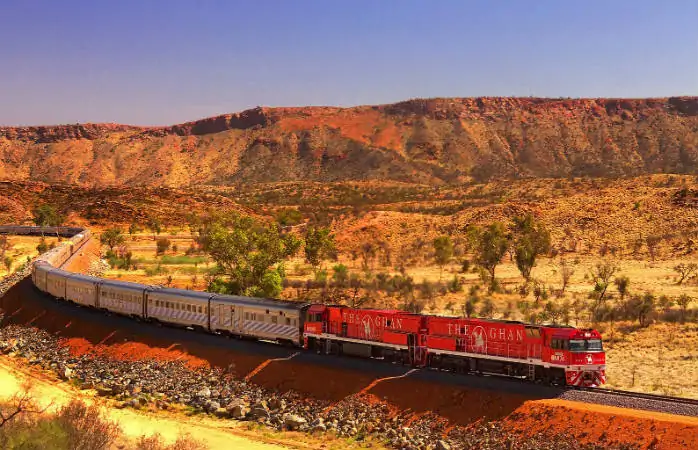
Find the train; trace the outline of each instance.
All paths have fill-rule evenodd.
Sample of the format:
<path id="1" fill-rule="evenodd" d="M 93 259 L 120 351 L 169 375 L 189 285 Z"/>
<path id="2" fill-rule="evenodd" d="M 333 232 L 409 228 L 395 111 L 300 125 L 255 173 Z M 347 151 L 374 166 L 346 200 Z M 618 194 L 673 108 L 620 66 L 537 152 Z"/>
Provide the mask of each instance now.
<path id="1" fill-rule="evenodd" d="M 596 330 L 554 325 L 534 325 L 516 321 L 418 314 L 397 310 L 368 309 L 266 298 L 258 298 L 210 293 L 103 279 L 69 272 L 60 268 L 90 237 L 89 230 L 80 229 L 79 233 L 36 259 L 32 267 L 32 282 L 37 289 L 58 299 L 124 316 L 212 333 L 276 342 L 328 355 L 345 355 L 376 359 L 423 368 L 473 374 L 492 374 L 562 386 L 595 387 L 605 384 L 605 354 L 601 334 Z"/>

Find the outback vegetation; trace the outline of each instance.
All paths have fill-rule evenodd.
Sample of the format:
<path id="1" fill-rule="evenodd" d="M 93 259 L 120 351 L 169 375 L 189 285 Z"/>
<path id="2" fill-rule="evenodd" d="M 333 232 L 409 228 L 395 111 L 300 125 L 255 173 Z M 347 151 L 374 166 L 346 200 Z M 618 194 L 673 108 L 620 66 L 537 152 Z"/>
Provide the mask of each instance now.
<path id="1" fill-rule="evenodd" d="M 697 248 L 698 188 L 695 176 L 656 175 L 624 179 L 571 177 L 551 180 L 540 179 L 441 186 L 368 182 L 249 184 L 180 190 L 137 188 L 86 189 L 35 184 L 0 186 L 7 201 L 6 222 L 30 221 L 35 205 L 51 204 L 70 223 L 85 224 L 97 231 L 118 228 L 125 240 L 104 252 L 108 267 L 95 264 L 92 270 L 116 278 L 193 289 L 273 295 L 289 299 L 373 307 L 387 307 L 438 314 L 463 315 L 596 327 L 603 332 L 609 352 L 609 385 L 697 397 L 696 357 L 692 335 L 698 308 Z M 661 344 L 648 372 L 632 375 L 630 342 L 636 342 L 641 335 Z M 660 382 L 662 367 L 674 367 L 679 375 L 670 386 Z M 665 327 L 674 330 L 671 345 L 664 339 Z"/>
<path id="2" fill-rule="evenodd" d="M 181 436 L 172 444 L 166 444 L 159 435 L 144 436 L 134 441 L 124 438 L 118 425 L 105 417 L 101 409 L 94 404 L 89 405 L 79 400 L 73 400 L 53 413 L 48 407 L 38 405 L 28 388 L 8 401 L 0 404 L 0 447 L 9 450 L 45 448 L 59 450 L 107 450 L 113 448 L 130 448 L 136 450 L 204 450 L 205 448 L 201 443 L 187 436 Z"/>
<path id="3" fill-rule="evenodd" d="M 698 315 L 698 283 L 693 241 L 698 232 L 688 224 L 697 213 L 684 202 L 695 180 L 691 177 L 655 176 L 644 180 L 643 193 L 633 191 L 638 181 L 584 179 L 522 182 L 507 188 L 497 183 L 446 188 L 399 186 L 354 185 L 350 192 L 340 186 L 292 185 L 236 189 L 230 205 L 258 202 L 259 215 L 233 207 L 212 212 L 206 207 L 159 220 L 136 212 L 114 241 L 113 226 L 104 230 L 115 245 L 106 254 L 110 267 L 100 269 L 109 276 L 187 288 L 359 306 L 400 308 L 409 311 L 597 327 L 605 334 L 609 355 L 647 330 L 660 332 L 664 323 L 676 330 L 672 348 L 684 348 L 683 357 L 672 357 L 679 371 L 688 371 L 695 363 L 689 330 Z M 688 372 L 675 387 L 657 384 L 657 374 L 632 377 L 625 367 L 617 374 L 609 370 L 610 385 L 695 396 L 698 384 Z M 576 205 L 610 189 L 609 196 L 627 190 L 629 199 L 587 217 Z M 615 221 L 630 214 L 636 232 L 624 232 Z M 673 225 L 655 220 L 668 208 L 673 214 Z M 552 213 L 529 206 L 526 199 L 551 205 Z M 475 196 L 483 200 L 476 208 L 463 200 Z M 226 189 L 216 189 L 222 199 L 231 195 Z M 323 203 L 305 202 L 324 194 Z M 626 203 L 628 212 L 614 210 Z M 659 206 L 649 206 L 661 197 Z"/>

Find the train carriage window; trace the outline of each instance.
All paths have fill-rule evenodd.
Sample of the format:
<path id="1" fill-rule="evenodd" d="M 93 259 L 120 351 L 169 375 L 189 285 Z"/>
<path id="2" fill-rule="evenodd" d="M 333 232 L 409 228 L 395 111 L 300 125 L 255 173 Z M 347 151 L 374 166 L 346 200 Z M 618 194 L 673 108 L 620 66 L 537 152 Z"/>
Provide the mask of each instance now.
<path id="1" fill-rule="evenodd" d="M 271 321 L 273 324 L 277 324 L 278 322 L 278 318 L 275 316 L 271 316 Z"/>
<path id="2" fill-rule="evenodd" d="M 187 305 L 186 310 L 188 311 L 186 312 L 191 312 L 191 305 Z"/>
<path id="3" fill-rule="evenodd" d="M 250 320 L 250 313 L 246 312 L 245 315 L 245 320 Z"/>
<path id="4" fill-rule="evenodd" d="M 291 319 L 287 317 L 286 320 L 286 325 L 291 325 Z"/>

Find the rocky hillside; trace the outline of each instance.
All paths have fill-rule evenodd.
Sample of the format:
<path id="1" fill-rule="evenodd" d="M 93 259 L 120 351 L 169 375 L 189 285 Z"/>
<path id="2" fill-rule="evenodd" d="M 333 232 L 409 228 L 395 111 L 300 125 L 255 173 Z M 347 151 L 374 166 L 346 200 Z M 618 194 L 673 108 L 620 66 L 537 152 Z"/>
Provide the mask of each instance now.
<path id="1" fill-rule="evenodd" d="M 698 168 L 698 96 L 655 99 L 594 99 L 472 98 L 413 100 L 389 105 L 352 107 L 260 108 L 168 127 L 150 128 L 108 124 L 97 124 L 0 128 L 0 179 L 20 181 L 28 180 L 97 186 L 142 185 L 157 186 L 228 185 L 241 182 L 379 180 L 425 183 L 451 183 L 470 179 L 510 178 L 515 177 L 618 176 L 668 172 L 693 174 Z"/>

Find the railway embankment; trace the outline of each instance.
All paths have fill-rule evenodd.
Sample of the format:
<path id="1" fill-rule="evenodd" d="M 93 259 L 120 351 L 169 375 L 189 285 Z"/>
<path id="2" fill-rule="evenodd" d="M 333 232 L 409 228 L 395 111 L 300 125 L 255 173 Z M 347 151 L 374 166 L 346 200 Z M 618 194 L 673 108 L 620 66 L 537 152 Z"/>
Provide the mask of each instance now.
<path id="1" fill-rule="evenodd" d="M 6 292 L 10 290 L 12 287 L 31 274 L 31 267 L 28 265 L 5 277 L 0 280 L 0 297 L 4 296 Z"/>

